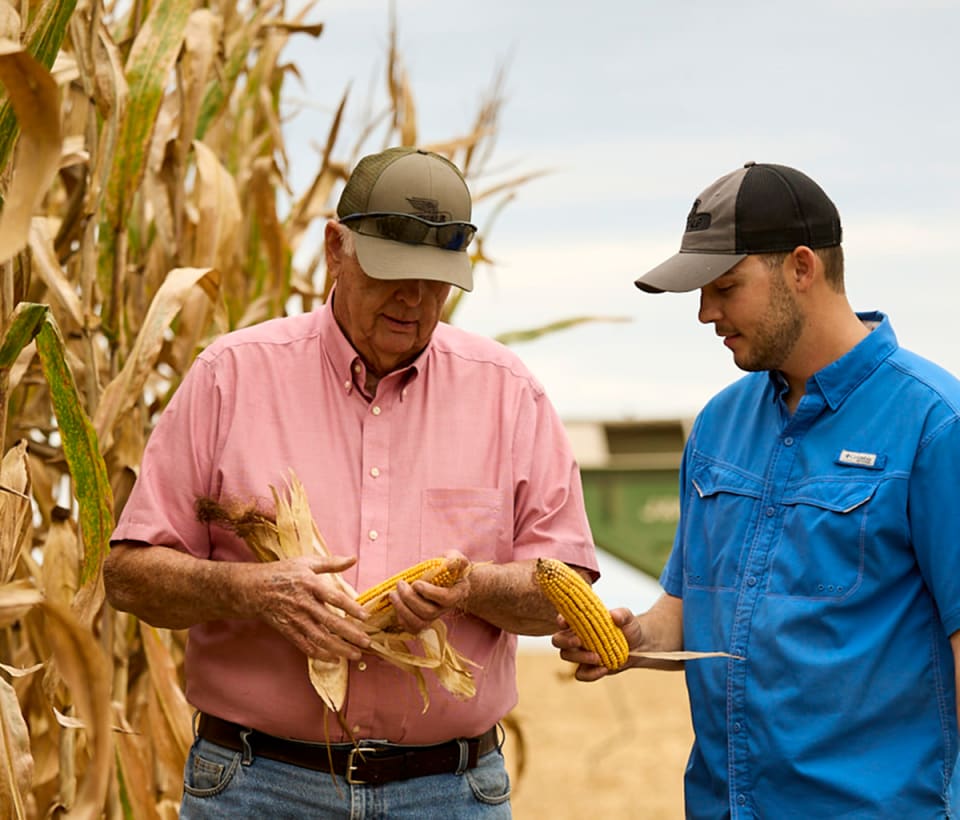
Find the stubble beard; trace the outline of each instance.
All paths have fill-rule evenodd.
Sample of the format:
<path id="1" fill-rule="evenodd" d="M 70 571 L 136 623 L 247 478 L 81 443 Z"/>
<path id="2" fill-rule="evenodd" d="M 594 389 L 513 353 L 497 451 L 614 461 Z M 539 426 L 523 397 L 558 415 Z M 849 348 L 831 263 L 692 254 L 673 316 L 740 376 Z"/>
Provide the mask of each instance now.
<path id="1" fill-rule="evenodd" d="M 772 278 L 772 286 L 766 312 L 753 334 L 752 345 L 745 353 L 743 360 L 735 363 L 744 371 L 768 371 L 780 369 L 797 344 L 805 325 L 805 318 L 800 310 L 796 300 L 787 288 L 779 275 L 775 272 Z"/>

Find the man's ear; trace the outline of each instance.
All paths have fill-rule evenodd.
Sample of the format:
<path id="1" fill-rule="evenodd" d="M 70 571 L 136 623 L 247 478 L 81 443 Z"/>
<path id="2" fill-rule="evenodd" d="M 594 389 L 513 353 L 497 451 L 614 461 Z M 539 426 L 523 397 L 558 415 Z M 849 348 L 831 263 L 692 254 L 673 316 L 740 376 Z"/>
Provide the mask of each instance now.
<path id="1" fill-rule="evenodd" d="M 324 238 L 324 249 L 327 273 L 331 279 L 336 279 L 340 271 L 344 255 L 344 241 L 340 230 L 347 230 L 331 219 L 326 224 Z"/>
<path id="2" fill-rule="evenodd" d="M 801 292 L 808 290 L 818 278 L 823 278 L 823 269 L 822 262 L 813 250 L 807 246 L 801 245 L 794 248 L 785 261 L 785 273 L 792 281 L 796 289 Z"/>

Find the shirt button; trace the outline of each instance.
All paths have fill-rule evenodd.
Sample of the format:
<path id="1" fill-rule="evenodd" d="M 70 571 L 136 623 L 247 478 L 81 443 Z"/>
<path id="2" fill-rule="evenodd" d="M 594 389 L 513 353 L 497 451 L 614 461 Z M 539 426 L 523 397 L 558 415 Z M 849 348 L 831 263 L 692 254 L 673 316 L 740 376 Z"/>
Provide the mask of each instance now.
<path id="1" fill-rule="evenodd" d="M 737 803 L 740 805 L 745 805 L 746 801 L 746 799 L 745 795 L 741 794 L 740 793 L 737 797 Z"/>
<path id="2" fill-rule="evenodd" d="M 370 475 L 375 478 L 379 476 L 380 474 L 380 470 L 376 467 L 372 467 L 370 470 Z"/>
<path id="3" fill-rule="evenodd" d="M 360 373 L 362 369 L 361 363 L 357 362 L 353 364 L 353 369 L 355 373 Z"/>
<path id="4" fill-rule="evenodd" d="M 359 734 L 361 730 L 361 726 L 359 724 L 355 724 L 352 728 L 353 733 L 357 735 Z"/>
<path id="5" fill-rule="evenodd" d="M 348 391 L 351 389 L 351 382 L 349 381 L 345 381 L 344 384 L 344 389 Z"/>
<path id="6" fill-rule="evenodd" d="M 366 662 L 362 661 L 358 663 L 358 670 L 362 672 L 366 670 L 367 667 Z"/>
<path id="7" fill-rule="evenodd" d="M 786 437 L 784 440 L 784 444 L 788 447 L 792 446 L 794 443 L 794 439 L 791 437 Z"/>
<path id="8" fill-rule="evenodd" d="M 752 576 L 748 577 L 747 582 L 748 586 L 752 587 L 756 585 L 757 581 L 756 577 Z"/>
<path id="9" fill-rule="evenodd" d="M 773 517 L 775 513 L 775 508 L 771 506 L 766 509 L 766 516 L 769 517 Z"/>
<path id="10" fill-rule="evenodd" d="M 378 532 L 374 529 L 373 529 L 369 531 L 368 535 L 369 539 L 373 541 L 377 540 L 378 536 Z"/>
<path id="11" fill-rule="evenodd" d="M 374 415 L 380 415 L 382 409 L 378 406 L 374 406 L 371 411 Z"/>
<path id="12" fill-rule="evenodd" d="M 741 731 L 742 727 L 741 723 L 737 722 L 736 721 L 733 725 L 733 730 L 735 733 L 739 733 Z"/>

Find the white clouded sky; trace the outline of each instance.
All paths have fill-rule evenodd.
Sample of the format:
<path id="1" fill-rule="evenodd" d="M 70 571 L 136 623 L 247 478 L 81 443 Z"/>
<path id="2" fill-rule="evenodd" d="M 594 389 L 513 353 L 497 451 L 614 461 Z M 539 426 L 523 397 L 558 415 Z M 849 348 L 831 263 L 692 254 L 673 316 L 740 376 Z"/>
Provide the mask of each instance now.
<path id="1" fill-rule="evenodd" d="M 952 333 L 960 292 L 955 250 L 960 233 L 960 116 L 956 89 L 960 71 L 960 2 L 894 2 L 823 0 L 720 3 L 709 0 L 597 0 L 591 3 L 487 0 L 397 0 L 398 46 L 414 88 L 423 143 L 466 132 L 499 66 L 505 66 L 505 98 L 494 163 L 505 175 L 548 168 L 552 173 L 525 186 L 494 224 L 487 246 L 498 266 L 482 270 L 455 320 L 464 327 L 491 334 L 585 313 L 628 318 L 632 321 L 584 326 L 514 348 L 542 381 L 564 418 L 656 418 L 694 414 L 716 390 L 740 375 L 718 338 L 696 321 L 697 294 L 651 296 L 635 289 L 632 279 L 677 250 L 689 204 L 711 181 L 750 160 L 794 165 L 818 181 L 839 206 L 844 227 L 848 293 L 856 309 L 888 311 L 902 344 L 960 374 L 960 345 Z M 351 84 L 346 124 L 354 136 L 367 111 L 383 107 L 388 1 L 319 3 L 310 16 L 326 24 L 320 39 L 296 38 L 285 55 L 300 67 L 309 103 L 287 127 L 294 174 L 307 181 L 317 165 L 309 140 L 322 141 L 340 95 Z"/>

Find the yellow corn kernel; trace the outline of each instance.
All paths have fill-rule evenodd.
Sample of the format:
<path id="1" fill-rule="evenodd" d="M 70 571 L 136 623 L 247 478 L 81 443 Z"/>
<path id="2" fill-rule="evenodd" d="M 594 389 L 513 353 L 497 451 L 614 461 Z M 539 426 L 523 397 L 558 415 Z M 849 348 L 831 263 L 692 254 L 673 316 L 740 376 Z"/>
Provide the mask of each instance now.
<path id="1" fill-rule="evenodd" d="M 546 596 L 571 627 L 585 648 L 596 653 L 604 666 L 611 670 L 621 668 L 627 661 L 629 649 L 625 636 L 613 621 L 609 612 L 587 581 L 576 571 L 560 560 L 539 557 L 536 567 L 536 580 Z"/>
<path id="2" fill-rule="evenodd" d="M 437 586 L 450 587 L 463 577 L 469 563 L 462 560 L 455 561 L 439 557 L 425 560 L 402 571 L 360 594 L 356 600 L 363 606 L 372 604 L 366 608 L 373 613 L 380 612 L 390 607 L 389 595 L 397 586 L 401 580 L 410 583 L 422 579 Z"/>

